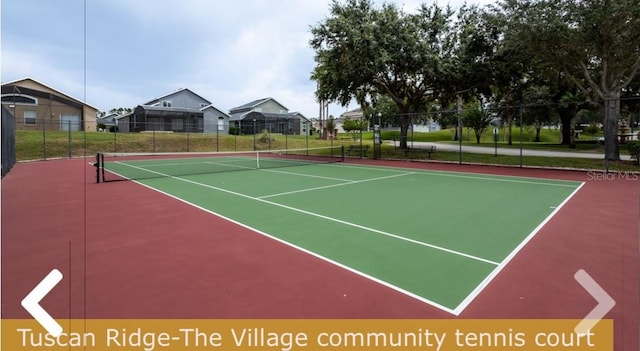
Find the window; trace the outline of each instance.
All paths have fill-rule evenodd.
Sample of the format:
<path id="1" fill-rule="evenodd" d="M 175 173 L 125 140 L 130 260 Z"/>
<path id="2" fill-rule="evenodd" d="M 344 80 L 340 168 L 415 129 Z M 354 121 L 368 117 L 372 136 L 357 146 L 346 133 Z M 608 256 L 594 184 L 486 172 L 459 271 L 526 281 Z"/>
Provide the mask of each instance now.
<path id="1" fill-rule="evenodd" d="M 209 106 L 205 103 L 200 103 L 200 108 L 203 108 Z"/>
<path id="2" fill-rule="evenodd" d="M 27 125 L 36 125 L 36 111 L 25 110 L 24 113 L 24 124 Z"/>
<path id="3" fill-rule="evenodd" d="M 218 131 L 224 131 L 225 122 L 224 121 L 224 117 L 219 117 L 217 127 L 218 125 Z"/>
<path id="4" fill-rule="evenodd" d="M 165 107 L 172 107 L 172 102 L 168 100 L 164 100 L 163 102 L 162 100 L 162 106 Z"/>
<path id="5" fill-rule="evenodd" d="M 37 105 L 37 99 L 30 96 L 18 94 L 4 94 L 6 95 L 2 95 L 1 99 L 2 103 L 21 105 Z"/>

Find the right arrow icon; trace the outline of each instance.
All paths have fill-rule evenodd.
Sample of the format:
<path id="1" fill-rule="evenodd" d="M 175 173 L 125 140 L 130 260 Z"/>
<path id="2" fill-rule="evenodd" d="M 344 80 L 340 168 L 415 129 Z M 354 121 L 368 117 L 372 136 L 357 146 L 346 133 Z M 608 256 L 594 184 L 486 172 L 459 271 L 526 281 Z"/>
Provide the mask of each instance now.
<path id="1" fill-rule="evenodd" d="M 598 303 L 580 323 L 575 327 L 574 331 L 579 335 L 587 334 L 614 306 L 616 302 L 586 271 L 580 269 L 575 273 L 574 278 Z"/>

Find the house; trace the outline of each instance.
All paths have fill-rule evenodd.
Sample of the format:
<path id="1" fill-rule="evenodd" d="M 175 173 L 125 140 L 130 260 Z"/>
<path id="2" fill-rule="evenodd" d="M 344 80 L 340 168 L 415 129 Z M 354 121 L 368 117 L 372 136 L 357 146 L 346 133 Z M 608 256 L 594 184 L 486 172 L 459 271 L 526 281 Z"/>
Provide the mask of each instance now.
<path id="1" fill-rule="evenodd" d="M 265 130 L 273 133 L 307 135 L 310 125 L 310 120 L 298 112 L 289 112 L 288 109 L 273 98 L 269 98 L 258 99 L 237 107 L 232 108 L 229 113 L 231 125 L 236 128 L 239 133 L 244 134 L 253 134 Z"/>
<path id="2" fill-rule="evenodd" d="M 415 132 L 429 132 L 441 130 L 439 123 L 433 119 L 434 118 L 428 115 L 421 118 L 414 118 L 414 122 L 409 126 L 409 130 L 413 130 Z M 343 113 L 335 122 L 335 128 L 342 132 L 342 125 L 345 119 L 355 119 L 355 120 L 364 118 L 370 121 L 371 117 L 364 116 L 363 112 L 361 108 L 359 108 Z M 392 121 L 379 120 L 375 121 L 379 117 L 375 117 L 373 123 L 374 124 L 382 123 L 380 127 L 384 130 L 398 130 L 399 126 Z M 369 128 L 374 127 L 371 124 Z"/>
<path id="3" fill-rule="evenodd" d="M 98 109 L 84 102 L 32 78 L 25 78 L 3 83 L 1 89 L 1 98 L 2 106 L 6 107 L 14 115 L 16 129 L 31 130 L 61 130 L 84 131 L 96 131 L 96 121 Z"/>
<path id="4" fill-rule="evenodd" d="M 173 92 L 166 94 L 135 107 L 132 113 L 124 116 L 116 117 L 118 130 L 122 132 L 155 131 L 190 132 L 207 133 L 220 133 L 227 134 L 230 116 L 217 108 L 208 100 L 188 89 L 184 88 Z"/>
<path id="5" fill-rule="evenodd" d="M 343 124 L 345 119 L 358 120 L 364 119 L 364 115 L 362 109 L 358 108 L 353 110 L 342 113 L 339 118 L 334 121 L 335 125 L 335 129 L 337 129 L 339 133 L 344 133 Z"/>
<path id="6" fill-rule="evenodd" d="M 118 120 L 124 115 L 117 113 L 113 112 L 115 113 L 110 113 L 98 118 L 97 119 L 98 130 L 101 131 L 115 131 L 115 126 L 116 128 L 118 124 Z M 104 128 L 104 130 L 100 130 L 100 128 Z"/>

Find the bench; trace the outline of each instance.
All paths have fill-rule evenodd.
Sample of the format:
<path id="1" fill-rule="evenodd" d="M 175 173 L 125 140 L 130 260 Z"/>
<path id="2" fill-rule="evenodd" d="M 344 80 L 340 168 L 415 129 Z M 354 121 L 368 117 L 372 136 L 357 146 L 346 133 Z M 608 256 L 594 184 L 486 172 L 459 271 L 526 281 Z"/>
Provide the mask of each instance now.
<path id="1" fill-rule="evenodd" d="M 354 153 L 358 156 L 362 157 L 366 157 L 369 149 L 369 145 L 349 145 L 347 149 L 347 155 L 350 156 Z"/>
<path id="2" fill-rule="evenodd" d="M 435 145 L 430 145 L 424 148 L 411 148 L 405 149 L 405 157 L 410 160 L 414 159 L 413 158 L 413 153 L 418 153 L 418 154 L 423 152 L 426 153 L 426 157 L 427 159 L 431 159 L 431 154 L 436 152 L 437 149 Z"/>

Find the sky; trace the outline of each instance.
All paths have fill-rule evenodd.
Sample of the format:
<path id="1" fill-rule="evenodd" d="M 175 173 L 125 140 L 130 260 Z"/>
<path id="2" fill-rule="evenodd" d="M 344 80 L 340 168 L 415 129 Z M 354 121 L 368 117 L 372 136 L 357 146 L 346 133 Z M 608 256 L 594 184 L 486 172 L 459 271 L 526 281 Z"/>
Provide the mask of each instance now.
<path id="1" fill-rule="evenodd" d="M 211 102 L 216 107 L 226 112 L 232 108 L 257 99 L 272 97 L 293 112 L 299 112 L 310 119 L 319 116 L 319 107 L 314 95 L 316 84 L 309 78 L 315 65 L 314 52 L 308 43 L 311 38 L 310 27 L 329 17 L 330 0 L 85 0 L 70 0 L 1 0 L 0 80 L 4 82 L 30 77 L 87 103 L 103 111 L 121 107 L 133 107 L 182 88 L 188 88 Z M 410 12 L 423 3 L 430 4 L 434 0 L 386 0 Z M 328 112 L 336 117 L 359 106 L 353 105 L 343 107 L 332 103 Z M 438 1 L 441 6 L 449 4 L 456 9 L 464 0 Z M 496 0 L 466 0 L 470 4 L 486 5 Z"/>

